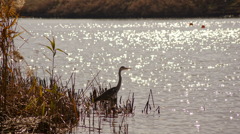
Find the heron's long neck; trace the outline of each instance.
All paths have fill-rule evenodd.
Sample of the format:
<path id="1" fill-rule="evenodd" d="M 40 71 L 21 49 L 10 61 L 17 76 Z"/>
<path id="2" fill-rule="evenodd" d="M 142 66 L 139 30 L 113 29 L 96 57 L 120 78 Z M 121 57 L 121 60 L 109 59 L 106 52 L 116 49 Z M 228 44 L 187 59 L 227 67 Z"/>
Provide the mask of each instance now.
<path id="1" fill-rule="evenodd" d="M 121 74 L 121 70 L 120 69 L 118 73 L 119 77 L 119 80 L 117 85 L 118 89 L 120 89 L 122 80 Z"/>

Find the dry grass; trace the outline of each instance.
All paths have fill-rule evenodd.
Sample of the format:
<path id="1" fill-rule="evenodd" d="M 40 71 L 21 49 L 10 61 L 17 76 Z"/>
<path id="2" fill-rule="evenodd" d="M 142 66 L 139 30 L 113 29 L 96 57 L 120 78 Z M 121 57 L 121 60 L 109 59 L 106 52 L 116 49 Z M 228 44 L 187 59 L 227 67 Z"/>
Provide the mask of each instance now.
<path id="1" fill-rule="evenodd" d="M 21 33 L 16 30 L 17 28 L 18 15 L 15 9 L 15 4 L 13 0 L 2 0 L 0 4 L 1 8 L 0 17 L 1 18 L 0 25 L 0 48 L 1 46 L 0 53 L 0 107 L 0 120 L 1 122 L 0 131 L 4 133 L 13 132 L 19 132 L 23 133 L 32 132 L 55 132 L 59 131 L 59 128 L 70 128 L 77 124 L 79 119 L 79 115 L 78 104 L 80 102 L 74 89 L 62 84 L 61 80 L 53 74 L 51 74 L 51 78 L 49 84 L 47 79 L 40 79 L 33 75 L 32 70 L 29 70 L 25 73 L 21 72 L 20 66 L 20 62 L 25 59 L 21 55 L 16 49 L 14 42 L 14 38 L 18 36 L 21 37 Z"/>

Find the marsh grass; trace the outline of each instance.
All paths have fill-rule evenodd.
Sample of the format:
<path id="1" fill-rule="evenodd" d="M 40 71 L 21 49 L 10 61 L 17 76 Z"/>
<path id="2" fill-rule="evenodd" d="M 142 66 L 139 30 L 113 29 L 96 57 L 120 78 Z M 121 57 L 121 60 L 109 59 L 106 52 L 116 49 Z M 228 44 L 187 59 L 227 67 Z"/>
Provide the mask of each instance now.
<path id="1" fill-rule="evenodd" d="M 142 113 L 147 114 L 149 114 L 151 112 L 155 113 L 156 111 L 159 115 L 160 113 L 160 106 L 157 106 L 156 108 L 154 101 L 152 90 L 151 88 L 150 91 L 150 92 L 148 96 L 148 99 L 143 110 L 142 109 Z M 152 100 L 152 104 L 151 105 L 150 98 Z"/>
<path id="2" fill-rule="evenodd" d="M 79 119 L 79 110 L 78 110 L 80 99 L 79 95 L 74 88 L 74 83 L 72 76 L 69 80 L 73 85 L 63 85 L 63 83 L 59 77 L 53 73 L 50 74 L 50 79 L 45 78 L 43 79 L 36 77 L 31 69 L 24 73 L 21 69 L 23 58 L 16 48 L 14 41 L 16 37 L 21 37 L 22 32 L 18 32 L 17 29 L 18 14 L 16 12 L 14 0 L 1 0 L 0 7 L 1 5 L 0 19 L 0 59 L 0 132 L 3 133 L 12 133 L 16 132 L 23 133 L 31 133 L 35 132 L 42 133 L 54 133 L 62 131 L 66 128 L 70 128 L 77 124 Z M 53 60 L 57 50 L 62 51 L 54 46 L 54 40 L 49 40 L 52 46 Z M 53 62 L 52 72 L 54 69 L 54 60 Z"/>

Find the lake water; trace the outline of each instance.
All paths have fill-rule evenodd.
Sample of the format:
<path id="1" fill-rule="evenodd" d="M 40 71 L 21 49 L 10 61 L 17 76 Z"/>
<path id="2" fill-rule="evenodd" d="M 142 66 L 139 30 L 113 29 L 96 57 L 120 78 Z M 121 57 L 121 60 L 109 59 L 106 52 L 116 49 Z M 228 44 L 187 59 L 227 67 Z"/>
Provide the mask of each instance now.
<path id="1" fill-rule="evenodd" d="M 195 133 L 206 134 L 216 134 L 220 133 L 229 134 L 235 134 L 240 133 L 239 125 L 240 123 L 240 19 L 231 19 L 112 19 L 20 19 L 19 24 L 29 32 L 22 35 L 28 42 L 21 46 L 24 42 L 18 38 L 16 42 L 29 65 L 38 71 L 38 76 L 49 76 L 44 70 L 51 67 L 51 63 L 44 55 L 51 56 L 48 50 L 38 44 L 49 44 L 44 36 L 53 36 L 56 38 L 57 46 L 68 53 L 68 57 L 62 53 L 58 53 L 56 59 L 56 73 L 62 76 L 65 81 L 70 77 L 72 72 L 76 72 L 76 84 L 78 88 L 84 88 L 88 80 L 92 80 L 94 75 L 100 71 L 99 78 L 101 82 L 114 86 L 118 81 L 117 72 L 119 67 L 123 65 L 132 68 L 131 70 L 122 72 L 123 80 L 122 88 L 119 92 L 119 95 L 126 99 L 131 91 L 135 93 L 135 105 L 136 107 L 134 116 L 125 118 L 127 122 L 129 134 L 144 134 L 148 133 L 155 134 L 190 134 Z M 153 111 L 148 114 L 143 114 L 142 111 L 146 103 L 150 89 L 152 88 L 155 105 L 160 107 L 160 114 Z M 109 121 L 103 120 L 103 133 L 113 133 L 113 126 L 109 125 Z M 79 128 L 76 133 L 90 133 L 83 129 Z M 120 124 L 122 119 L 111 119 Z M 193 26 L 188 24 L 193 22 Z M 203 24 L 206 28 L 201 28 Z"/>

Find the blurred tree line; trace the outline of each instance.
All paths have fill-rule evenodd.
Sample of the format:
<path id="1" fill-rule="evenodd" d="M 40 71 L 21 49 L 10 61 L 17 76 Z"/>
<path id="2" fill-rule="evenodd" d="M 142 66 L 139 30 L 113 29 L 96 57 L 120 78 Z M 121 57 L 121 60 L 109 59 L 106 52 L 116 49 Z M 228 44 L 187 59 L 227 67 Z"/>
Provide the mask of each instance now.
<path id="1" fill-rule="evenodd" d="M 227 15 L 240 16 L 240 0 L 25 0 L 25 4 L 20 11 L 22 16 L 33 17 L 55 17 L 78 18 L 118 18 L 147 17 L 221 17 Z"/>

